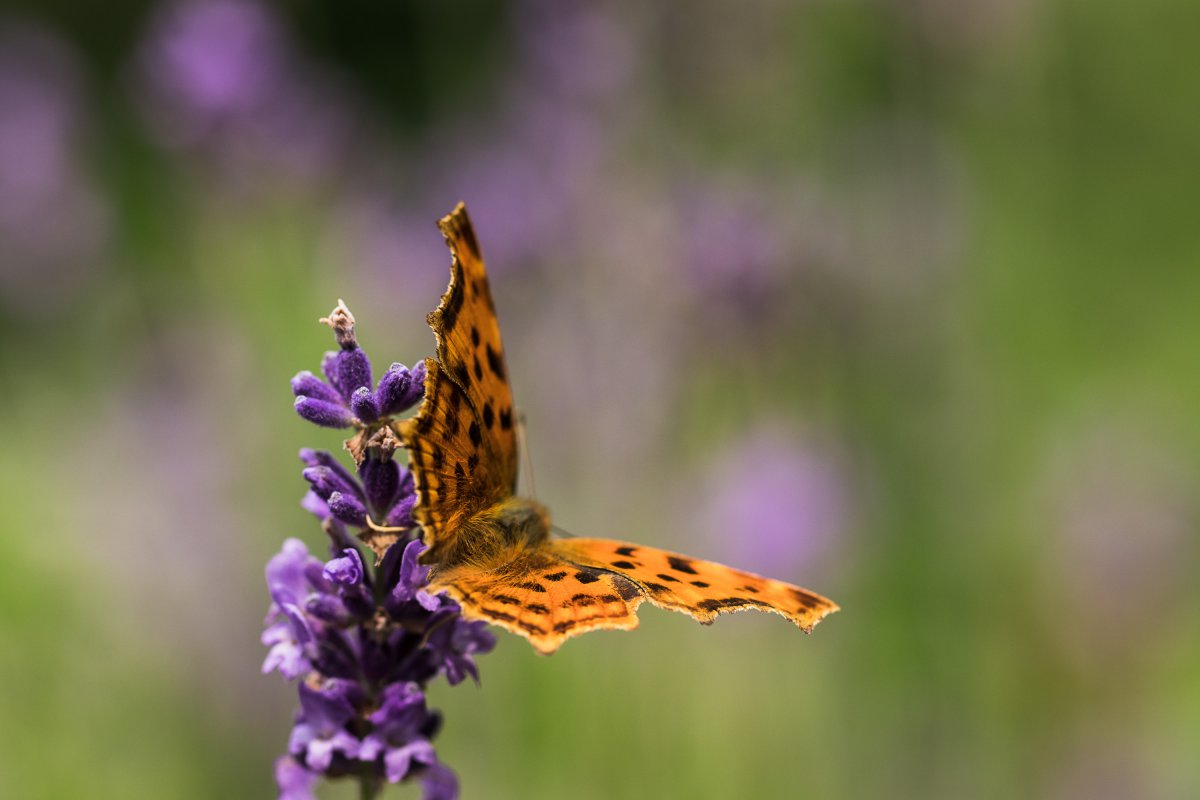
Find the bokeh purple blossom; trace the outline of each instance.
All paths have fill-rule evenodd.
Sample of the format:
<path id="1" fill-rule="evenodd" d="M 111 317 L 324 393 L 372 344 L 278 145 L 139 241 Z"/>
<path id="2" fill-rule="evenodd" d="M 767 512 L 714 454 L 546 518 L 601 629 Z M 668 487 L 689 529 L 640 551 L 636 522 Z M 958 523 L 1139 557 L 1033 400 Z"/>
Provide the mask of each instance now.
<path id="1" fill-rule="evenodd" d="M 85 86 L 76 55 L 67 44 L 41 27 L 0 19 L 0 243 L 0 297 L 8 308 L 30 314 L 60 311 L 78 295 L 99 265 L 110 234 L 110 211 L 87 171 L 82 145 L 86 127 Z"/>
<path id="2" fill-rule="evenodd" d="M 349 95 L 335 75 L 299 55 L 282 20 L 269 5 L 253 0 L 184 0 L 161 7 L 150 21 L 145 38 L 131 65 L 130 84 L 153 139 L 168 149 L 201 152 L 233 179 L 267 175 L 290 182 L 328 179 L 351 149 L 355 117 Z"/>
<path id="3" fill-rule="evenodd" d="M 417 561 L 425 546 L 416 535 L 411 514 L 416 495 L 411 474 L 395 460 L 397 448 L 383 435 L 366 448 L 355 474 L 328 452 L 302 449 L 303 475 L 310 487 L 301 504 L 318 518 L 330 542 L 330 559 L 320 560 L 298 539 L 290 538 L 266 566 L 266 580 L 272 601 L 261 640 L 269 649 L 261 669 L 298 682 L 300 706 L 285 755 L 275 766 L 281 800 L 309 798 L 317 777 L 355 777 L 373 790 L 384 782 L 421 781 L 426 800 L 450 800 L 458 796 L 455 773 L 438 761 L 433 741 L 442 724 L 440 714 L 426 706 L 425 686 L 441 674 L 452 685 L 479 676 L 474 657 L 492 650 L 496 641 L 483 623 L 465 621 L 452 599 L 426 591 L 429 570 Z M 387 431 L 383 423 L 414 405 L 423 395 L 424 367 L 411 370 L 394 363 L 375 384 L 369 359 L 358 344 L 350 311 L 342 303 L 325 321 L 333 327 L 339 350 L 327 353 L 322 365 L 325 381 L 303 371 L 292 380 L 298 415 L 321 426 Z M 371 545 L 381 556 L 373 567 L 362 557 L 361 544 L 383 528 L 395 535 L 390 546 Z"/>

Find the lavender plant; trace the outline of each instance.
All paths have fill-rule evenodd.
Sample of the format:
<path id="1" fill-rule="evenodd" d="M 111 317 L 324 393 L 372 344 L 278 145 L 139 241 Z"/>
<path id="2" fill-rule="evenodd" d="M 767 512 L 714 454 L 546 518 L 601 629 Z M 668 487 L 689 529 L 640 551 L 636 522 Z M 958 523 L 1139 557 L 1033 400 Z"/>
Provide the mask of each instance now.
<path id="1" fill-rule="evenodd" d="M 324 379 L 303 371 L 292 380 L 296 411 L 307 421 L 326 427 L 356 429 L 357 475 L 327 451 L 301 450 L 302 474 L 310 487 L 301 504 L 316 516 L 329 540 L 330 560 L 321 561 L 299 539 L 289 538 L 265 568 L 272 601 L 261 640 L 269 649 L 262 669 L 298 682 L 299 707 L 286 754 L 276 762 L 275 772 L 281 800 L 310 800 L 319 777 L 358 779 L 364 797 L 375 797 L 387 783 L 415 780 L 422 784 L 424 800 L 451 800 L 459 795 L 455 773 L 439 761 L 432 743 L 442 724 L 441 714 L 427 707 L 424 688 L 441 674 L 451 686 L 478 675 L 473 656 L 491 651 L 496 641 L 483 623 L 466 621 L 452 599 L 426 592 L 428 569 L 417 562 L 424 548 L 410 515 L 416 500 L 412 475 L 394 459 L 401 446 L 387 423 L 413 406 L 423 396 L 424 364 L 411 370 L 395 362 L 374 385 L 370 361 L 356 340 L 353 317 L 342 302 L 324 322 L 333 327 L 339 350 L 326 354 L 322 366 Z"/>

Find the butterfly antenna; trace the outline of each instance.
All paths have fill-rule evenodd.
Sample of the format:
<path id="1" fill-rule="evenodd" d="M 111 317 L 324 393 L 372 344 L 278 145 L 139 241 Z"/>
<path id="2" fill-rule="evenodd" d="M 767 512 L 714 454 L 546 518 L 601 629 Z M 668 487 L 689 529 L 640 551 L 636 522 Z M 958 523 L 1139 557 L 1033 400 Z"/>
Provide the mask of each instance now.
<path id="1" fill-rule="evenodd" d="M 524 471 L 528 478 L 529 486 L 529 494 L 531 498 L 536 500 L 537 496 L 536 485 L 532 462 L 527 442 L 526 419 L 524 411 L 518 411 L 517 420 L 517 429 L 518 447 L 521 453 Z"/>
<path id="2" fill-rule="evenodd" d="M 556 524 L 552 523 L 551 528 L 552 532 L 564 538 L 575 538 L 575 535 Z"/>

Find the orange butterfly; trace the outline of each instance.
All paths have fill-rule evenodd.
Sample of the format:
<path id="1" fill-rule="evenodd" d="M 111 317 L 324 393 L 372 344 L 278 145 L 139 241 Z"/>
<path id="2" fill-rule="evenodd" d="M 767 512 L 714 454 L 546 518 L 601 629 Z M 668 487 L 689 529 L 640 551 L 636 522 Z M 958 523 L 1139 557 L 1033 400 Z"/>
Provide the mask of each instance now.
<path id="1" fill-rule="evenodd" d="M 437 358 L 426 359 L 425 397 L 416 417 L 395 424 L 395 431 L 409 451 L 417 493 L 414 515 L 428 548 L 420 561 L 430 566 L 430 592 L 445 591 L 461 604 L 464 616 L 485 620 L 527 638 L 540 653 L 551 654 L 568 638 L 593 629 L 631 629 L 637 626 L 636 608 L 645 600 L 666 609 L 681 611 L 708 625 L 721 612 L 755 608 L 783 615 L 807 632 L 825 616 L 839 609 L 832 601 L 797 586 L 650 547 L 613 540 L 552 537 L 548 510 L 533 500 L 516 496 L 518 457 L 513 404 L 498 324 L 483 259 L 463 203 L 438 223 L 452 253 L 451 280 L 438 308 L 427 317 L 437 342 Z"/>

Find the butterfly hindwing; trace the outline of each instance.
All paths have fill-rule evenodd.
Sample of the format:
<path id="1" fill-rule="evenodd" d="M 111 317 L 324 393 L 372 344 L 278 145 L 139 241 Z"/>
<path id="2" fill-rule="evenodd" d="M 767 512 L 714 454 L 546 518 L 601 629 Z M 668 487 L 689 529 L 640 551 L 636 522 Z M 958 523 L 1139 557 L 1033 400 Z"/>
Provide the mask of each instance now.
<path id="1" fill-rule="evenodd" d="M 435 586 L 445 589 L 461 603 L 467 616 L 485 620 L 528 638 L 539 652 L 552 653 L 568 638 L 594 629 L 632 629 L 637 627 L 636 609 L 645 600 L 668 610 L 681 611 L 708 625 L 721 613 L 755 608 L 780 614 L 807 631 L 839 607 L 830 600 L 802 588 L 724 566 L 649 547 L 610 540 L 590 539 L 555 539 L 534 550 L 527 551 L 501 567 L 488 571 L 465 566 L 438 575 Z"/>
<path id="2" fill-rule="evenodd" d="M 648 601 L 662 608 L 684 612 L 703 623 L 709 624 L 721 613 L 751 609 L 775 612 L 785 617 L 807 632 L 828 614 L 838 610 L 838 606 L 830 600 L 801 587 L 738 570 L 718 563 L 696 559 L 651 547 L 606 539 L 563 539 L 552 542 L 556 551 L 575 563 L 610 571 L 637 585 Z"/>
<path id="3" fill-rule="evenodd" d="M 638 585 L 618 574 L 574 563 L 563 558 L 550 547 L 541 547 L 525 552 L 504 566 L 489 571 L 463 566 L 438 573 L 431 585 L 432 590 L 444 589 L 461 604 L 466 617 L 484 620 L 527 638 L 540 653 L 551 654 L 568 638 L 595 629 L 631 630 L 639 625 L 635 610 L 645 598 Z"/>

